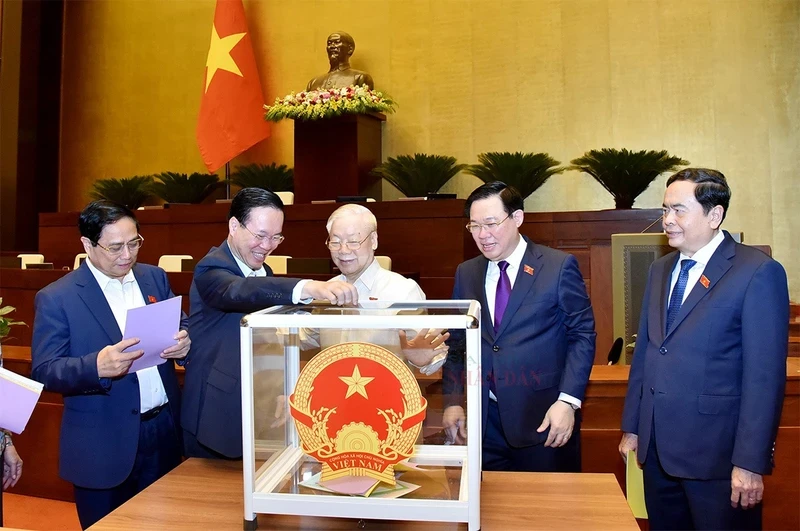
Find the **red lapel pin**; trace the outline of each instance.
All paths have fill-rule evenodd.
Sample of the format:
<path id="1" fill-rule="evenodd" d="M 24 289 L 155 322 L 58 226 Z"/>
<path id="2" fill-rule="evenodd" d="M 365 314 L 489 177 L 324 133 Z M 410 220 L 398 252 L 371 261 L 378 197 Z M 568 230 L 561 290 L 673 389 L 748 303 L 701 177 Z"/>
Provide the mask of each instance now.
<path id="1" fill-rule="evenodd" d="M 534 273 L 534 268 L 528 265 L 524 265 L 523 269 L 526 274 L 533 275 Z"/>
<path id="2" fill-rule="evenodd" d="M 379 299 L 376 297 L 369 297 L 369 300 L 376 301 Z"/>
<path id="3" fill-rule="evenodd" d="M 148 295 L 148 299 L 149 303 L 155 303 L 157 302 L 156 298 L 152 295 Z"/>
<path id="4" fill-rule="evenodd" d="M 701 276 L 699 280 L 702 285 L 707 289 L 708 289 L 710 284 L 710 280 L 704 275 L 701 275 Z"/>

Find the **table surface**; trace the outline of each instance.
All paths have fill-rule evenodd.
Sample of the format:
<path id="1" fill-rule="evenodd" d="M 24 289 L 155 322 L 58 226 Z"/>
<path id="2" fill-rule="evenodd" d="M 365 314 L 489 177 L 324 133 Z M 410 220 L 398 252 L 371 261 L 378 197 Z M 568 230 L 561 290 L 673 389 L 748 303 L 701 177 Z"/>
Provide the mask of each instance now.
<path id="1" fill-rule="evenodd" d="M 481 531 L 503 530 L 564 529 L 639 530 L 613 474 L 565 474 L 484 472 L 481 493 Z M 96 531 L 155 529 L 184 530 L 208 529 L 241 531 L 243 523 L 243 503 L 241 462 L 193 459 L 187 461 L 89 529 Z M 352 519 L 259 515 L 259 529 L 282 530 L 324 529 L 339 530 L 360 528 L 358 521 Z M 369 520 L 361 529 L 467 530 L 466 524 L 428 523 Z"/>

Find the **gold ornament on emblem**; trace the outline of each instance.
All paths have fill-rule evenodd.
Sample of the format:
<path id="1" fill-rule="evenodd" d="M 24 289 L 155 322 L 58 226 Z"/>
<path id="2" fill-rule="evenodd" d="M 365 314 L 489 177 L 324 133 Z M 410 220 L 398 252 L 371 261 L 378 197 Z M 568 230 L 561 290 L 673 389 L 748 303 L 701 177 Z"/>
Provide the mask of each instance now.
<path id="1" fill-rule="evenodd" d="M 302 451 L 323 463 L 321 481 L 327 481 L 346 476 L 367 476 L 394 486 L 394 464 L 411 456 L 425 417 L 427 402 L 422 396 L 416 378 L 404 362 L 388 349 L 370 343 L 348 342 L 324 349 L 309 362 L 300 373 L 294 392 L 290 397 L 290 407 L 302 444 Z"/>

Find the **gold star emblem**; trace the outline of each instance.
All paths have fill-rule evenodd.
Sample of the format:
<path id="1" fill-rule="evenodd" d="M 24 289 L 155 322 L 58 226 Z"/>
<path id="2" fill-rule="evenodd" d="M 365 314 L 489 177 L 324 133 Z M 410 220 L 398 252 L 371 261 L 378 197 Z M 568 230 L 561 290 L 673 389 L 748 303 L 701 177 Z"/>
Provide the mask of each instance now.
<path id="1" fill-rule="evenodd" d="M 340 376 L 339 379 L 348 385 L 347 392 L 345 398 L 349 398 L 353 394 L 357 393 L 363 396 L 364 398 L 368 398 L 365 386 L 375 378 L 371 377 L 362 377 L 357 364 L 354 368 L 352 376 Z"/>
<path id="2" fill-rule="evenodd" d="M 217 70 L 223 70 L 228 71 L 242 77 L 244 76 L 230 54 L 231 50 L 247 33 L 242 33 L 232 34 L 222 38 L 219 37 L 216 27 L 212 25 L 212 30 L 211 41 L 206 64 L 208 69 L 205 88 L 206 92 Z"/>

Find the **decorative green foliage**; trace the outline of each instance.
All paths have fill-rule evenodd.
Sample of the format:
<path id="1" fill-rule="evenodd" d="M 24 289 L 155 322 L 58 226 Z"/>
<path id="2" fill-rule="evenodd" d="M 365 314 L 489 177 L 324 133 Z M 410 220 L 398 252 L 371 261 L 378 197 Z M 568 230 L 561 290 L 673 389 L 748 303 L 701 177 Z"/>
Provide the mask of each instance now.
<path id="1" fill-rule="evenodd" d="M 201 203 L 221 184 L 216 174 L 198 173 L 187 174 L 171 172 L 164 172 L 153 176 L 155 180 L 150 187 L 152 193 L 168 203 L 181 203 L 196 204 Z"/>
<path id="2" fill-rule="evenodd" d="M 95 182 L 90 193 L 90 197 L 94 200 L 108 200 L 125 206 L 132 210 L 136 209 L 144 203 L 152 195 L 150 188 L 152 181 L 152 176 L 133 176 L 135 177 L 116 179 L 102 179 Z"/>
<path id="3" fill-rule="evenodd" d="M 16 321 L 11 318 L 5 316 L 17 309 L 11 306 L 2 306 L 2 297 L 0 297 L 0 341 L 6 338 L 10 332 L 10 327 L 16 325 L 25 325 L 27 324 L 21 321 Z"/>
<path id="4" fill-rule="evenodd" d="M 261 188 L 275 192 L 284 191 L 293 191 L 294 187 L 294 178 L 293 169 L 283 165 L 278 166 L 275 162 L 269 165 L 254 163 L 237 167 L 235 171 L 231 176 L 231 183 L 242 188 L 251 187 Z"/>
<path id="5" fill-rule="evenodd" d="M 550 176 L 563 172 L 565 168 L 557 166 L 561 163 L 551 157 L 547 153 L 497 152 L 488 152 L 478 155 L 479 164 L 469 166 L 465 171 L 477 177 L 486 183 L 500 181 L 517 189 L 524 199 L 529 196 L 546 182 Z"/>
<path id="6" fill-rule="evenodd" d="M 679 157 L 672 156 L 665 150 L 660 151 L 644 150 L 635 152 L 624 149 L 606 149 L 588 151 L 581 157 L 571 161 L 572 166 L 567 169 L 581 171 L 589 174 L 611 193 L 614 198 L 617 209 L 625 209 L 632 208 L 635 199 L 662 173 L 675 170 L 678 166 L 690 164 Z"/>
<path id="7" fill-rule="evenodd" d="M 460 171 L 468 166 L 464 164 L 458 164 L 455 157 L 436 155 L 430 155 L 417 153 L 412 156 L 402 155 L 395 158 L 390 158 L 385 162 L 375 168 L 371 173 L 385 179 L 408 197 L 419 197 L 438 192 L 442 187 L 446 183 Z"/>

